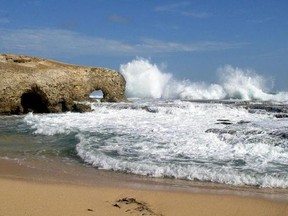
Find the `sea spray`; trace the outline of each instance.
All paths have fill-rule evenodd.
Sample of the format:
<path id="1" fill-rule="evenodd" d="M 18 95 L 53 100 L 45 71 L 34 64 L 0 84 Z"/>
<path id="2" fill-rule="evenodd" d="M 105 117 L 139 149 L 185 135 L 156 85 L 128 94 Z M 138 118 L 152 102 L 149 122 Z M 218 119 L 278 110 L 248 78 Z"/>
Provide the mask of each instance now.
<path id="1" fill-rule="evenodd" d="M 158 66 L 151 64 L 148 60 L 141 58 L 137 58 L 136 60 L 120 66 L 120 71 L 124 76 L 127 82 L 126 87 L 126 91 L 127 97 L 151 98 L 161 98 L 164 90 L 172 76 L 171 74 L 164 73 L 160 70 Z"/>
<path id="2" fill-rule="evenodd" d="M 188 99 L 192 100 L 203 99 L 212 100 L 221 99 L 225 98 L 225 93 L 221 85 L 216 84 L 212 84 L 208 85 L 207 83 L 203 82 L 197 82 L 192 83 L 191 81 L 187 80 L 180 81 L 172 79 L 166 87 L 164 92 L 162 93 L 163 98 L 184 99 Z"/>
<path id="3" fill-rule="evenodd" d="M 208 100 L 221 100 L 228 99 L 251 100 L 288 102 L 288 92 L 281 92 L 277 94 L 272 94 L 268 93 L 267 82 L 264 77 L 263 77 L 251 70 L 244 70 L 239 68 L 235 68 L 229 65 L 219 68 L 217 71 L 219 75 L 219 82 L 210 84 L 203 82 L 193 82 L 189 80 L 177 80 L 169 73 L 163 72 L 156 64 L 152 64 L 148 59 L 138 58 L 126 64 L 122 64 L 120 67 L 120 71 L 127 81 L 126 92 L 127 97 L 142 98 L 150 98 L 157 99 L 161 98 L 166 99 L 178 99 L 199 100 L 203 99 Z"/>
<path id="4" fill-rule="evenodd" d="M 264 92 L 268 90 L 266 86 L 266 80 L 261 76 L 250 70 L 243 70 L 239 68 L 234 68 L 229 65 L 224 66 L 220 68 L 219 67 L 218 72 L 220 76 L 220 82 L 226 94 L 226 98 L 249 100 L 268 100 L 272 99 L 272 95 L 266 93 Z"/>

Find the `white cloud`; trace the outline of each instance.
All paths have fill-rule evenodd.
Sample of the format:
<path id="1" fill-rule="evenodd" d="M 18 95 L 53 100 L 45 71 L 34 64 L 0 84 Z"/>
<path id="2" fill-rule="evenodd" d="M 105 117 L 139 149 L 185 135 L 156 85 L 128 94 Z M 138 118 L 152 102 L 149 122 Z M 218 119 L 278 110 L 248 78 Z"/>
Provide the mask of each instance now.
<path id="1" fill-rule="evenodd" d="M 232 49 L 239 48 L 246 44 L 242 43 L 231 43 L 212 41 L 202 41 L 193 43 L 189 43 L 183 44 L 185 43 L 169 42 L 152 39 L 145 39 L 142 44 L 136 45 L 137 46 L 142 49 L 145 50 L 155 53 L 159 53 L 178 52 L 187 52 L 206 51 L 221 50 L 228 49 Z"/>
<path id="2" fill-rule="evenodd" d="M 148 54 L 150 55 L 160 53 L 192 52 L 199 51 L 208 51 L 230 49 L 240 48 L 246 44 L 240 43 L 231 43 L 212 41 L 205 41 L 194 43 L 188 43 L 170 42 L 152 39 L 145 39 L 138 42 L 140 43 L 133 44 L 125 43 L 118 40 L 88 36 L 75 32 L 67 30 L 51 29 L 20 29 L 16 30 L 0 29 L 0 48 L 1 52 L 14 53 L 19 53 L 33 55 L 38 55 L 50 57 L 67 56 L 96 55 L 104 56 L 105 55 L 113 56 L 128 55 L 139 55 Z"/>
<path id="3" fill-rule="evenodd" d="M 155 11 L 164 12 L 168 12 L 182 15 L 183 16 L 191 17 L 196 18 L 202 19 L 203 18 L 207 18 L 211 16 L 211 14 L 206 12 L 198 11 L 191 11 L 189 8 L 187 11 L 187 8 L 192 4 L 189 2 L 184 2 L 181 2 L 170 4 L 159 6 L 155 8 Z"/>
<path id="4" fill-rule="evenodd" d="M 272 20 L 274 20 L 270 17 L 265 17 L 267 18 L 257 19 L 247 21 L 250 22 L 254 24 L 261 24 L 266 23 Z"/>
<path id="5" fill-rule="evenodd" d="M 69 55 L 73 56 L 82 55 L 107 55 L 131 52 L 132 47 L 130 46 L 115 40 L 106 39 L 102 38 L 96 38 L 83 35 L 76 32 L 66 30 L 52 29 L 30 29 L 8 30 L 0 29 L 0 49 L 8 52 L 37 53 L 44 55 L 53 56 Z"/>
<path id="6" fill-rule="evenodd" d="M 156 7 L 155 10 L 155 11 L 159 11 L 174 12 L 178 10 L 180 8 L 182 8 L 190 5 L 192 3 L 186 2 L 179 2 L 177 3 L 169 4 Z"/>

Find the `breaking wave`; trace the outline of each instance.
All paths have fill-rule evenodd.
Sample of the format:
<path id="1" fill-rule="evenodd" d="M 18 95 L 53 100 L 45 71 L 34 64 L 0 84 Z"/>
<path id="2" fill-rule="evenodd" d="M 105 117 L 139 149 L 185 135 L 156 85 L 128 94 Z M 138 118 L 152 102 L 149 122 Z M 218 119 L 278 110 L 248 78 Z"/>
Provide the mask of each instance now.
<path id="1" fill-rule="evenodd" d="M 122 103 L 118 104 L 102 103 L 94 103 L 94 112 L 84 113 L 68 113 L 39 115 L 28 113 L 23 120 L 27 128 L 37 136 L 45 137 L 45 141 L 54 140 L 57 145 L 53 147 L 49 142 L 43 146 L 46 151 L 42 151 L 41 156 L 59 150 L 72 153 L 72 159 L 77 154 L 82 161 L 99 169 L 111 170 L 153 177 L 165 177 L 188 180 L 206 181 L 240 186 L 247 185 L 268 188 L 288 188 L 288 137 L 287 118 L 280 119 L 274 118 L 273 114 L 262 110 L 251 112 L 246 108 L 229 104 L 213 103 L 192 103 L 187 101 L 171 100 L 137 100 L 133 103 Z M 76 150 L 71 152 L 71 147 Z"/>
<path id="2" fill-rule="evenodd" d="M 263 77 L 251 70 L 245 70 L 228 65 L 218 69 L 219 79 L 219 83 L 209 84 L 202 82 L 193 82 L 189 80 L 178 80 L 174 78 L 172 74 L 164 72 L 156 64 L 152 64 L 149 60 L 142 58 L 137 58 L 126 64 L 122 64 L 120 67 L 120 71 L 127 81 L 126 92 L 127 97 L 132 98 L 151 98 L 158 99 L 160 98 L 169 99 L 208 100 L 224 100 L 228 99 L 251 100 L 271 101 L 288 102 L 288 92 L 280 92 L 276 94 L 268 93 L 267 82 L 264 77 Z"/>

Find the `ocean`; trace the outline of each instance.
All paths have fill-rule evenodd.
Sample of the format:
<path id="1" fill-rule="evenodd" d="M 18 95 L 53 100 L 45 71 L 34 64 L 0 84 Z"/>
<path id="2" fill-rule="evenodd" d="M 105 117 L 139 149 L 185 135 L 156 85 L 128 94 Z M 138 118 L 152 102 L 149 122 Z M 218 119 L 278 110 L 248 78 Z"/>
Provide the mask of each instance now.
<path id="1" fill-rule="evenodd" d="M 126 93 L 130 103 L 111 103 L 87 102 L 92 108 L 93 112 L 81 113 L 40 114 L 32 113 L 21 116 L 0 116 L 0 159 L 14 160 L 27 166 L 36 166 L 43 162 L 61 161 L 68 164 L 79 164 L 97 169 L 156 178 L 182 179 L 186 181 L 209 182 L 229 185 L 268 188 L 288 188 L 288 92 L 269 93 L 264 87 L 264 78 L 254 73 L 229 66 L 224 67 L 221 81 L 215 84 L 195 83 L 188 80 L 180 81 L 174 79 L 172 75 L 161 71 L 158 66 L 144 59 L 137 59 L 127 64 L 121 65 L 120 70 L 127 82 L 127 89 Z"/>

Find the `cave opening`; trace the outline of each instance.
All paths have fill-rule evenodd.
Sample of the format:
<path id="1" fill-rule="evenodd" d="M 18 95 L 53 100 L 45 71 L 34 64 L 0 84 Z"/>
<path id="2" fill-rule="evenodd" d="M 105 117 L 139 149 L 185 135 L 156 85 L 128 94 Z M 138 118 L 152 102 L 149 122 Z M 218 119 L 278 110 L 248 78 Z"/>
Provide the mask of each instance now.
<path id="1" fill-rule="evenodd" d="M 21 104 L 23 108 L 23 113 L 33 112 L 36 113 L 49 113 L 48 105 L 48 101 L 40 94 L 38 92 L 32 91 L 31 92 L 27 92 L 21 95 Z"/>

